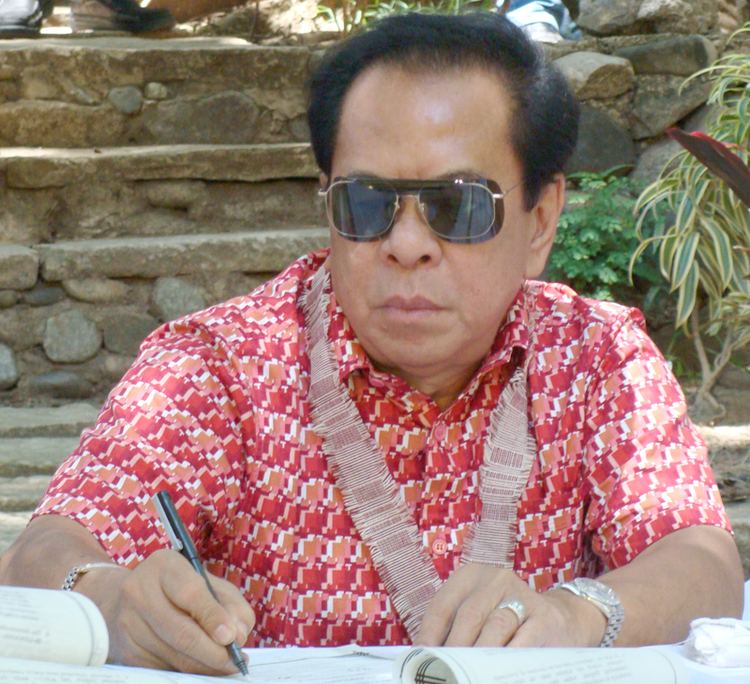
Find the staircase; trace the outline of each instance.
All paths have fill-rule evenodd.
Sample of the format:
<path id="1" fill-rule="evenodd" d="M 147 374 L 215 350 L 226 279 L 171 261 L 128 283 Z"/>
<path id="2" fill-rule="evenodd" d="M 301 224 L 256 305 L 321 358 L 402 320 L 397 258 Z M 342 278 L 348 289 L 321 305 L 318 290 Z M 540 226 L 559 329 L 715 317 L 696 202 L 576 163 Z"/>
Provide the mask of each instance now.
<path id="1" fill-rule="evenodd" d="M 0 41 L 0 404 L 21 405 L 31 400 L 101 399 L 131 361 L 143 336 L 162 322 L 247 291 L 303 253 L 327 244 L 327 231 L 317 196 L 318 172 L 306 140 L 305 81 L 318 52 L 307 47 L 260 47 L 232 37 L 147 40 L 127 36 Z"/>

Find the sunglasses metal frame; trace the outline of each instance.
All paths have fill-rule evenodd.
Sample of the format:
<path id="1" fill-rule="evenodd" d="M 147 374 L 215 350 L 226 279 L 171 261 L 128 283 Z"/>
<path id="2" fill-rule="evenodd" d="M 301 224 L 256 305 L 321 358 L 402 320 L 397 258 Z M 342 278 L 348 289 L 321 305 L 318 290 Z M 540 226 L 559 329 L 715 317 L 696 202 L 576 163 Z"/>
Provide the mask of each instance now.
<path id="1" fill-rule="evenodd" d="M 497 210 L 497 202 L 503 200 L 505 196 L 519 184 L 514 185 L 506 191 L 502 191 L 499 185 L 493 180 L 481 178 L 464 179 L 460 178 L 431 180 L 409 179 L 390 179 L 362 176 L 364 177 L 336 177 L 328 187 L 318 191 L 318 195 L 324 198 L 328 220 L 340 236 L 353 241 L 363 242 L 379 240 L 386 236 L 394 226 L 402 195 L 415 196 L 420 213 L 423 219 L 437 237 L 450 243 L 477 243 L 486 241 L 497 235 L 502 227 L 502 221 L 496 226 Z M 420 199 L 420 192 L 425 189 L 438 189 L 452 186 L 453 185 L 470 186 L 480 188 L 492 197 L 492 221 L 481 234 L 463 237 L 451 238 L 435 230 L 430 224 L 426 216 L 423 204 Z M 356 182 L 368 184 L 393 191 L 395 195 L 395 202 L 390 222 L 383 230 L 373 235 L 363 236 L 344 232 L 338 227 L 333 219 L 330 194 L 335 187 Z"/>

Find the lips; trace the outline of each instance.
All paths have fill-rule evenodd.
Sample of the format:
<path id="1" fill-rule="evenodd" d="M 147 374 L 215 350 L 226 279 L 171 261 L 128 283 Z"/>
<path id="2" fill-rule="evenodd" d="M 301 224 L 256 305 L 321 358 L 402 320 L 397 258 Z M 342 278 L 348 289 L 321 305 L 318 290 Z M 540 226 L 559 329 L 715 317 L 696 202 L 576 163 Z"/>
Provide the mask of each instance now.
<path id="1" fill-rule="evenodd" d="M 443 308 L 429 299 L 420 296 L 408 297 L 394 296 L 387 299 L 383 305 L 387 308 L 404 311 L 437 311 Z"/>

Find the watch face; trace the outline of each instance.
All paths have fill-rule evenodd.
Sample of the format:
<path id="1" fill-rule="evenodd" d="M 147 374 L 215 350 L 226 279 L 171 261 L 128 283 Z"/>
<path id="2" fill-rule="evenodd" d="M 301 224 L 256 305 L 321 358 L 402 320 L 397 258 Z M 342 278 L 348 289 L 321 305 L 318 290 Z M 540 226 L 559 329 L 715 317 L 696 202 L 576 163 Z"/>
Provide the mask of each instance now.
<path id="1" fill-rule="evenodd" d="M 618 605 L 619 601 L 616 594 L 612 588 L 598 581 L 588 578 L 578 578 L 574 580 L 575 585 L 586 595 L 592 599 L 605 605 L 614 607 Z"/>

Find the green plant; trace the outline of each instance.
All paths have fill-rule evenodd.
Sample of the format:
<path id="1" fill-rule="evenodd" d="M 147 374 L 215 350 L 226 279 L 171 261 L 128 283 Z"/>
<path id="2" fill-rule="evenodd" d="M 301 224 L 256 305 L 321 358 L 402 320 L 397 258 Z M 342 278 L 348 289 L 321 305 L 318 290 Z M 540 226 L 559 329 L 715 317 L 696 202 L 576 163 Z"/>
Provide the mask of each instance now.
<path id="1" fill-rule="evenodd" d="M 676 328 L 681 328 L 692 338 L 701 367 L 701 383 L 694 399 L 699 409 L 722 410 L 710 392 L 735 351 L 750 342 L 750 215 L 734 189 L 686 150 L 678 154 L 666 167 L 657 181 L 644 190 L 635 208 L 640 212 L 637 228 L 641 244 L 633 255 L 632 265 L 645 250 L 657 248 L 660 274 L 677 295 Z M 714 106 L 715 112 L 707 126 L 709 136 L 732 149 L 743 163 L 748 163 L 750 132 L 750 60 L 746 54 L 728 54 L 687 80 L 707 76 L 712 82 L 708 103 Z M 666 223 L 647 224 L 646 219 L 655 212 L 670 217 Z M 749 24 L 736 33 L 750 33 Z"/>
<path id="2" fill-rule="evenodd" d="M 396 0 L 322 0 L 319 6 L 319 16 L 336 25 L 341 32 L 348 33 L 363 27 L 369 22 L 394 14 L 413 11 L 458 14 L 472 10 L 492 10 L 496 4 L 491 0 L 434 0 L 418 1 Z"/>
<path id="3" fill-rule="evenodd" d="M 639 246 L 634 227 L 633 211 L 639 191 L 630 179 L 613 175 L 614 169 L 602 174 L 592 173 L 571 174 L 568 178 L 570 186 L 566 208 L 559 221 L 557 234 L 546 272 L 548 278 L 566 283 L 582 294 L 599 299 L 613 300 L 622 299 L 626 289 L 630 289 L 629 264 L 632 253 Z M 641 285 L 651 286 L 658 283 L 658 274 L 653 264 L 643 259 L 634 271 Z M 648 300 L 653 300 L 656 292 L 652 291 Z"/>

